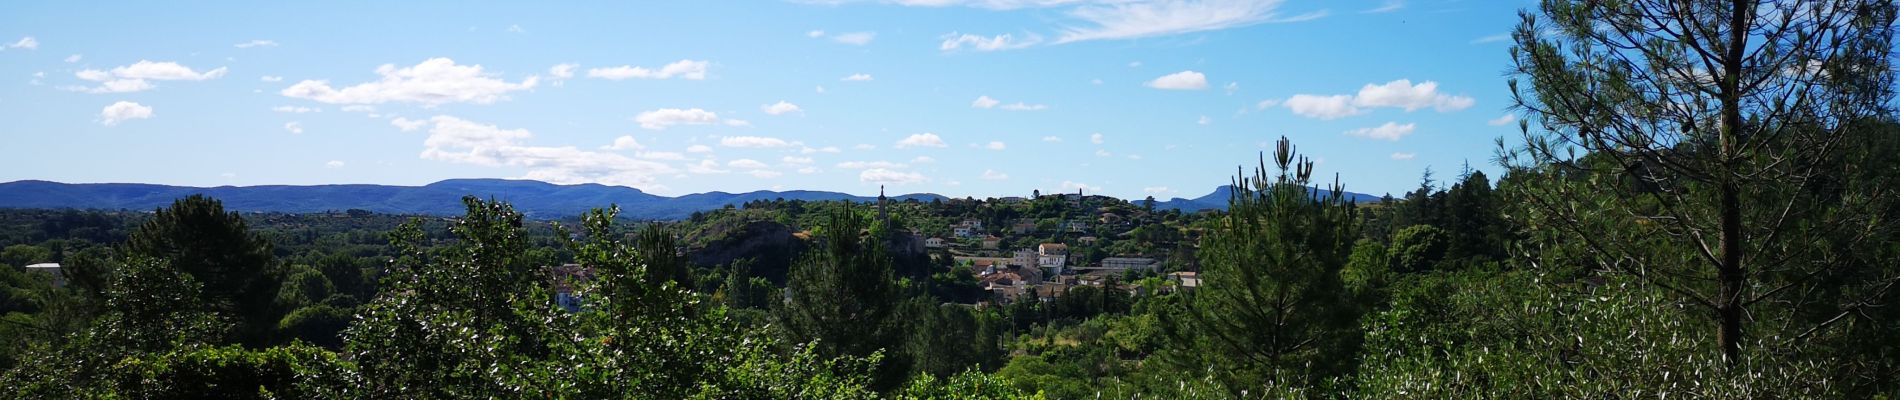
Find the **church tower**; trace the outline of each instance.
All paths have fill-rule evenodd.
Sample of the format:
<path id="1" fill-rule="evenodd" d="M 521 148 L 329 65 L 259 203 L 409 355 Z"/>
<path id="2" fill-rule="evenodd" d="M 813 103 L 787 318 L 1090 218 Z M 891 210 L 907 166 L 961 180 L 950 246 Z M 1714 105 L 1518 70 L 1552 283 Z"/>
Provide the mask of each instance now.
<path id="1" fill-rule="evenodd" d="M 877 213 L 877 217 L 880 222 L 887 222 L 888 218 L 886 209 L 888 201 L 888 199 L 885 194 L 885 190 L 883 185 L 880 185 L 880 193 L 878 198 Z"/>

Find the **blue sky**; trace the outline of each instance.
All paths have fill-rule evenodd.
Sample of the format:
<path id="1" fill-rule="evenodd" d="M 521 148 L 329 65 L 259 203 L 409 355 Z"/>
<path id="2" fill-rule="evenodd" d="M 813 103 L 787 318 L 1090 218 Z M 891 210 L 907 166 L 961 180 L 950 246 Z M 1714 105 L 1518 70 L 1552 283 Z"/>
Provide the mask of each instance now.
<path id="1" fill-rule="evenodd" d="M 449 178 L 528 178 L 560 183 L 598 182 L 671 195 L 718 190 L 805 189 L 871 194 L 884 184 L 892 191 L 985 197 L 1080 189 L 1127 198 L 1195 197 L 1209 192 L 1284 134 L 1328 175 L 1338 173 L 1350 191 L 1377 194 L 1409 190 L 1428 166 L 1449 177 L 1466 161 L 1488 172 L 1495 137 L 1516 137 L 1507 112 L 1508 33 L 1526 2 L 1464 0 L 1343 1 L 1203 0 L 779 1 L 488 3 L 441 2 L 163 3 L 8 2 L 0 8 L 0 130 L 8 149 L 0 181 L 133 182 L 200 186 L 359 183 L 418 185 Z"/>

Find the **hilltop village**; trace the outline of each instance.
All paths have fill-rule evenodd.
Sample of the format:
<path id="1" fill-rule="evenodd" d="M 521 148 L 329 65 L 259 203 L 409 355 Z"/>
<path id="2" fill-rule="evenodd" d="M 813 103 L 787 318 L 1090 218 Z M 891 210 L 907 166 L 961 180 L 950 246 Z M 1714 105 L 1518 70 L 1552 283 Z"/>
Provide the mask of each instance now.
<path id="1" fill-rule="evenodd" d="M 983 293 L 979 296 L 959 296 L 970 304 L 985 305 L 1031 300 L 1052 301 L 1077 286 L 1117 289 L 1133 295 L 1189 290 L 1199 285 L 1192 247 L 1202 230 L 1192 225 L 1212 213 L 1157 209 L 1153 198 L 1132 202 L 1078 191 L 1074 193 L 1046 194 L 1036 191 L 1025 197 L 896 200 L 880 195 L 875 204 L 858 204 L 903 232 L 887 248 L 898 257 L 898 276 L 933 277 L 967 290 L 973 285 Z M 740 206 L 698 213 L 684 221 L 689 257 L 697 266 L 717 270 L 736 261 L 749 266 L 749 273 L 780 280 L 787 255 L 801 252 L 818 223 L 813 218 L 844 203 L 776 200 L 748 202 Z"/>

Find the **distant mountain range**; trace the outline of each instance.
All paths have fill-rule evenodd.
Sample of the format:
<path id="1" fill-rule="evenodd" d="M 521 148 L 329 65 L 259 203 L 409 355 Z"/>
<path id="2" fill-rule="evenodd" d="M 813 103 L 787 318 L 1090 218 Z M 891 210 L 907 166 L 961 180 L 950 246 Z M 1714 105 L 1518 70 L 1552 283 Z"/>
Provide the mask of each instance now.
<path id="1" fill-rule="evenodd" d="M 622 216 L 641 219 L 681 219 L 696 211 L 741 205 L 749 201 L 778 199 L 815 201 L 832 200 L 872 201 L 876 198 L 824 191 L 757 191 L 742 193 L 710 192 L 671 197 L 649 194 L 634 188 L 593 184 L 561 185 L 529 180 L 477 179 L 452 179 L 421 186 L 400 186 L 360 184 L 295 186 L 291 185 L 196 187 L 123 183 L 75 184 L 30 180 L 0 183 L 0 208 L 54 208 L 147 210 L 167 206 L 176 199 L 198 193 L 220 199 L 228 209 L 239 211 L 274 212 L 316 212 L 358 209 L 382 213 L 441 215 L 458 215 L 465 212 L 459 198 L 469 195 L 506 201 L 531 218 L 559 218 L 581 214 L 589 209 L 614 204 L 621 206 Z M 1223 186 L 1206 196 L 1157 202 L 1157 208 L 1190 211 L 1225 208 L 1231 187 Z M 894 196 L 895 200 L 917 199 L 923 201 L 947 198 L 938 194 L 923 193 Z M 1376 196 L 1347 193 L 1360 202 L 1378 201 Z"/>
<path id="2" fill-rule="evenodd" d="M 1223 185 L 1216 188 L 1212 193 L 1192 199 L 1176 198 L 1165 201 L 1156 201 L 1156 209 L 1167 210 L 1197 211 L 1207 209 L 1226 209 L 1234 188 L 1232 185 Z M 1362 204 L 1379 202 L 1383 197 L 1359 193 L 1347 192 L 1341 192 L 1343 197 L 1347 200 Z M 1316 196 L 1329 196 L 1332 192 L 1328 190 L 1315 188 L 1314 191 Z"/>

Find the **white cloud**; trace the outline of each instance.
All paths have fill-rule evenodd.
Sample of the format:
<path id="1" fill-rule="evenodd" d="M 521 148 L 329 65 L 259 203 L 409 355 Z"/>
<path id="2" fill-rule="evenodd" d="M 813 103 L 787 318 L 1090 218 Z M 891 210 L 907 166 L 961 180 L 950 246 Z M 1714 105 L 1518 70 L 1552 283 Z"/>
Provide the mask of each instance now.
<path id="1" fill-rule="evenodd" d="M 1044 142 L 1057 143 L 1063 142 L 1062 138 L 1055 136 L 1045 136 L 1040 139 Z"/>
<path id="2" fill-rule="evenodd" d="M 1102 134 L 1098 133 L 1092 133 L 1090 136 L 1090 141 L 1095 144 L 1104 144 L 1104 138 Z"/>
<path id="3" fill-rule="evenodd" d="M 578 66 L 577 64 L 567 63 L 563 63 L 550 67 L 549 72 L 550 75 L 557 78 L 572 78 Z"/>
<path id="4" fill-rule="evenodd" d="M 807 146 L 800 150 L 800 154 L 827 153 L 840 153 L 841 151 L 837 146 L 828 146 L 821 148 L 815 148 Z"/>
<path id="5" fill-rule="evenodd" d="M 1262 100 L 1255 104 L 1255 108 L 1258 110 L 1263 110 L 1280 104 L 1280 101 L 1275 99 L 1265 99 L 1267 100 Z"/>
<path id="6" fill-rule="evenodd" d="M 899 169 L 908 166 L 901 163 L 897 163 L 886 161 L 849 161 L 836 164 L 835 167 L 843 169 Z"/>
<path id="7" fill-rule="evenodd" d="M 1297 94 L 1285 100 L 1282 104 L 1292 113 L 1311 118 L 1330 120 L 1359 114 L 1364 111 L 1352 105 L 1352 96 L 1346 95 L 1323 96 L 1304 94 Z"/>
<path id="8" fill-rule="evenodd" d="M 1497 34 L 1495 35 L 1490 35 L 1477 38 L 1470 41 L 1470 44 L 1479 44 L 1499 42 L 1505 41 L 1511 38 L 1505 34 Z"/>
<path id="9" fill-rule="evenodd" d="M 1239 86 L 1238 82 L 1231 82 L 1224 86 L 1224 90 L 1226 94 L 1231 95 L 1235 93 L 1239 90 Z"/>
<path id="10" fill-rule="evenodd" d="M 511 24 L 506 30 L 507 32 L 514 33 L 526 33 L 525 29 L 523 29 L 520 25 L 516 24 Z"/>
<path id="11" fill-rule="evenodd" d="M 78 87 L 66 88 L 70 90 L 82 91 L 90 93 L 128 93 L 154 89 L 156 86 L 145 80 L 141 79 L 115 79 L 101 82 L 101 86 L 90 88 Z"/>
<path id="12" fill-rule="evenodd" d="M 793 145 L 793 144 L 777 138 L 756 136 L 732 136 L 720 138 L 720 145 L 725 147 L 744 148 L 765 148 L 788 147 Z"/>
<path id="13" fill-rule="evenodd" d="M 741 119 L 727 119 L 723 121 L 724 125 L 735 127 L 751 127 L 752 125 L 749 121 Z"/>
<path id="14" fill-rule="evenodd" d="M 1000 108 L 1004 110 L 1015 111 L 1037 111 L 1046 109 L 1048 106 L 1041 104 L 1029 104 L 1021 102 L 1007 104 L 1002 104 Z M 985 95 L 973 100 L 970 107 L 974 108 L 985 109 L 997 108 L 1001 101 Z"/>
<path id="15" fill-rule="evenodd" d="M 634 119 L 642 128 L 652 130 L 663 130 L 676 125 L 699 125 L 712 124 L 718 121 L 717 115 L 712 112 L 697 108 L 686 109 L 664 108 L 638 113 Z"/>
<path id="16" fill-rule="evenodd" d="M 824 36 L 825 31 L 821 30 L 811 30 L 806 33 L 806 36 L 812 38 L 816 38 Z"/>
<path id="17" fill-rule="evenodd" d="M 1006 149 L 1006 143 L 999 141 L 990 141 L 985 147 L 990 150 L 994 150 L 998 151 Z"/>
<path id="18" fill-rule="evenodd" d="M 109 126 L 113 126 L 125 121 L 137 119 L 147 119 L 153 117 L 155 114 L 152 107 L 145 106 L 134 102 L 124 101 L 120 101 L 103 108 L 100 114 L 100 122 L 104 125 Z"/>
<path id="19" fill-rule="evenodd" d="M 549 75 L 553 77 L 554 86 L 563 86 L 564 80 L 573 78 L 578 67 L 578 64 L 568 63 L 562 63 L 550 67 L 548 71 Z"/>
<path id="20" fill-rule="evenodd" d="M 1391 121 L 1377 127 L 1353 129 L 1344 133 L 1349 136 L 1395 141 L 1413 133 L 1416 127 L 1416 123 L 1410 123 L 1401 125 Z"/>
<path id="21" fill-rule="evenodd" d="M 1394 160 L 1411 160 L 1415 158 L 1417 154 L 1413 153 L 1395 152 L 1390 155 L 1390 158 Z"/>
<path id="22" fill-rule="evenodd" d="M 853 149 L 862 151 L 875 150 L 877 146 L 869 144 L 858 144 L 853 146 Z"/>
<path id="23" fill-rule="evenodd" d="M 805 157 L 786 156 L 782 157 L 782 162 L 789 164 L 799 164 L 797 165 L 812 164 L 814 161 L 814 159 L 810 157 Z"/>
<path id="24" fill-rule="evenodd" d="M 685 150 L 689 153 L 710 153 L 714 151 L 710 146 L 702 145 L 691 145 Z"/>
<path id="25" fill-rule="evenodd" d="M 988 180 L 1004 180 L 1008 179 L 1008 175 L 1004 173 L 993 170 L 986 170 L 981 174 L 981 179 Z"/>
<path id="26" fill-rule="evenodd" d="M 532 133 L 524 129 L 506 129 L 447 116 L 435 116 L 426 121 L 432 124 L 421 159 L 474 165 L 520 167 L 526 168 L 526 173 L 521 178 L 539 180 L 558 184 L 597 183 L 628 186 L 645 189 L 659 188 L 656 176 L 675 173 L 675 168 L 656 162 L 631 158 L 617 153 L 583 150 L 572 147 L 546 147 L 524 145 L 524 141 L 533 137 Z"/>
<path id="27" fill-rule="evenodd" d="M 234 44 L 234 46 L 238 48 L 266 47 L 274 47 L 278 46 L 278 43 L 271 40 L 264 40 L 261 39 L 257 40 L 253 40 L 246 42 Z"/>
<path id="28" fill-rule="evenodd" d="M 968 48 L 972 50 L 985 52 L 992 51 L 1020 49 L 1036 45 L 1042 42 L 1042 38 L 1037 35 L 1027 35 L 1019 40 L 1010 34 L 1002 34 L 988 37 L 979 35 L 967 34 L 960 34 L 953 32 L 943 36 L 944 40 L 940 45 L 940 50 L 948 52 Z"/>
<path id="29" fill-rule="evenodd" d="M 400 130 L 405 132 L 417 130 L 427 126 L 430 122 L 427 120 L 412 120 L 400 117 L 391 119 L 391 124 L 399 128 Z"/>
<path id="30" fill-rule="evenodd" d="M 874 32 L 855 32 L 831 35 L 832 40 L 839 43 L 851 45 L 864 45 L 868 44 L 874 40 L 877 34 Z"/>
<path id="31" fill-rule="evenodd" d="M 921 183 L 929 180 L 922 175 L 914 172 L 902 172 L 885 169 L 870 169 L 862 171 L 859 175 L 860 182 L 899 185 Z"/>
<path id="32" fill-rule="evenodd" d="M 1094 154 L 1099 157 L 1112 157 L 1113 153 L 1108 151 L 1104 149 L 1097 149 Z"/>
<path id="33" fill-rule="evenodd" d="M 1093 186 L 1078 182 L 1066 181 L 1066 180 L 1061 183 L 1061 189 L 1065 192 L 1073 192 L 1078 190 L 1082 190 L 1088 192 L 1101 192 L 1101 187 L 1097 186 Z"/>
<path id="34" fill-rule="evenodd" d="M 1001 103 L 999 101 L 984 95 L 976 99 L 971 103 L 971 107 L 976 108 L 987 109 L 992 108 Z"/>
<path id="35" fill-rule="evenodd" d="M 1163 194 L 1167 193 L 1172 192 L 1168 187 L 1164 186 L 1157 186 L 1155 187 L 1144 187 L 1143 192 L 1150 194 Z"/>
<path id="36" fill-rule="evenodd" d="M 770 115 L 780 115 L 795 112 L 802 112 L 801 108 L 795 104 L 781 100 L 773 104 L 765 105 L 761 106 L 761 110 Z"/>
<path id="37" fill-rule="evenodd" d="M 1400 79 L 1381 84 L 1368 84 L 1362 87 L 1356 95 L 1323 95 L 1297 94 L 1280 103 L 1292 113 L 1306 117 L 1330 120 L 1365 113 L 1367 108 L 1386 107 L 1403 109 L 1408 112 L 1429 108 L 1442 112 L 1459 111 L 1470 107 L 1476 103 L 1472 97 L 1442 94 L 1437 91 L 1437 82 L 1427 81 L 1416 84 L 1407 79 Z"/>
<path id="38" fill-rule="evenodd" d="M 305 113 L 322 112 L 321 108 L 317 108 L 298 106 L 278 106 L 271 109 L 276 112 L 301 114 Z"/>
<path id="39" fill-rule="evenodd" d="M 718 169 L 719 165 L 716 161 L 709 159 L 705 159 L 696 164 L 687 164 L 687 171 L 696 174 L 721 174 L 728 173 L 728 170 Z"/>
<path id="40" fill-rule="evenodd" d="M 1038 111 L 1046 109 L 1048 106 L 1041 104 L 1026 104 L 1022 102 L 1018 102 L 1002 105 L 1000 108 L 1004 110 L 1015 111 Z"/>
<path id="41" fill-rule="evenodd" d="M 919 156 L 912 159 L 910 163 L 917 164 L 923 164 L 934 163 L 937 161 L 933 157 L 925 156 Z"/>
<path id="42" fill-rule="evenodd" d="M 669 79 L 677 77 L 688 80 L 701 80 L 706 79 L 709 62 L 682 59 L 664 66 L 656 70 L 643 67 L 638 67 L 626 65 L 604 68 L 592 68 L 587 71 L 587 77 L 614 80 L 621 80 L 634 78 L 647 79 Z"/>
<path id="43" fill-rule="evenodd" d="M 682 161 L 687 159 L 685 155 L 677 152 L 650 151 L 641 151 L 634 153 L 636 157 L 644 159 L 671 161 Z"/>
<path id="44" fill-rule="evenodd" d="M 332 169 L 340 168 L 345 166 L 345 162 L 338 160 L 332 160 L 325 163 L 325 167 Z"/>
<path id="45" fill-rule="evenodd" d="M 508 99 L 507 93 L 534 88 L 539 78 L 531 75 L 517 84 L 504 81 L 484 72 L 482 65 L 458 65 L 450 58 L 431 58 L 411 67 L 397 67 L 391 64 L 380 65 L 375 71 L 382 79 L 339 89 L 332 88 L 326 80 L 305 80 L 280 91 L 284 96 L 334 104 L 376 104 L 388 102 L 409 102 L 431 107 L 449 103 L 489 104 Z"/>
<path id="46" fill-rule="evenodd" d="M 1362 13 L 1385 13 L 1395 11 L 1404 8 L 1405 4 L 1403 0 L 1388 0 L 1379 7 L 1362 11 Z"/>
<path id="47" fill-rule="evenodd" d="M 1515 122 L 1517 118 L 1514 114 L 1505 114 L 1501 116 L 1487 121 L 1487 124 L 1493 126 L 1503 126 Z"/>
<path id="48" fill-rule="evenodd" d="M 617 137 L 611 144 L 602 147 L 602 149 L 613 150 L 637 150 L 642 149 L 645 147 L 637 141 L 634 137 L 627 135 Z"/>
<path id="49" fill-rule="evenodd" d="M 96 93 L 116 93 L 135 92 L 157 88 L 148 81 L 200 81 L 221 78 L 229 69 L 222 67 L 203 72 L 199 72 L 174 62 L 154 62 L 147 60 L 141 60 L 131 65 L 116 67 L 108 71 L 89 69 L 76 72 L 75 76 L 83 80 L 100 82 L 100 86 L 91 88 L 69 88 L 75 90 Z"/>
<path id="50" fill-rule="evenodd" d="M 751 170 L 746 173 L 756 178 L 767 179 L 778 177 L 784 174 L 780 172 L 771 170 Z"/>
<path id="51" fill-rule="evenodd" d="M 281 82 L 284 78 L 280 76 L 267 76 L 269 75 L 260 77 L 260 81 L 265 82 Z"/>
<path id="52" fill-rule="evenodd" d="M 862 73 L 858 73 L 839 79 L 842 81 L 871 81 L 875 79 L 871 75 Z"/>
<path id="53" fill-rule="evenodd" d="M 1056 43 L 1063 43 L 1091 40 L 1139 38 L 1233 28 L 1268 22 L 1293 22 L 1315 19 L 1326 15 L 1323 11 L 1287 17 L 1280 15 L 1278 10 L 1283 0 L 1174 0 L 1145 2 L 1108 2 L 1104 4 L 1078 7 L 1070 11 L 1067 15 L 1085 22 L 1085 26 L 1065 28 Z"/>
<path id="54" fill-rule="evenodd" d="M 797 169 L 797 172 L 801 174 L 814 174 L 823 171 L 817 167 L 808 166 Z"/>
<path id="55" fill-rule="evenodd" d="M 1366 84 L 1354 99 L 1354 105 L 1362 107 L 1390 107 L 1401 108 L 1409 112 L 1429 107 L 1441 112 L 1462 110 L 1473 105 L 1476 101 L 1470 97 L 1441 94 L 1437 92 L 1437 82 L 1427 81 L 1415 85 L 1407 79 L 1399 79 L 1380 85 Z"/>
<path id="56" fill-rule="evenodd" d="M 1209 125 L 1213 122 L 1210 117 L 1203 115 L 1197 119 L 1196 123 L 1200 125 Z"/>
<path id="57" fill-rule="evenodd" d="M 926 147 L 947 147 L 947 144 L 935 133 L 928 133 L 913 134 L 897 142 L 895 147 L 899 148 Z"/>
<path id="58" fill-rule="evenodd" d="M 769 165 L 762 162 L 750 159 L 740 159 L 731 161 L 726 164 L 728 167 L 742 169 L 748 169 L 752 170 L 769 168 Z"/>
<path id="59" fill-rule="evenodd" d="M 83 59 L 83 55 L 79 54 L 73 54 L 63 59 L 64 62 L 69 63 L 77 63 Z"/>
<path id="60" fill-rule="evenodd" d="M 1199 72 L 1187 70 L 1171 74 L 1162 76 L 1150 81 L 1146 83 L 1146 86 L 1157 89 L 1180 90 L 1199 90 L 1206 89 L 1208 86 L 1205 75 Z"/>
<path id="61" fill-rule="evenodd" d="M 826 91 L 825 87 L 821 85 L 817 85 L 816 87 L 815 85 L 815 92 L 821 94 L 825 93 Z"/>
<path id="62" fill-rule="evenodd" d="M 293 122 L 288 122 L 283 125 L 283 128 L 287 131 L 293 134 L 300 134 L 304 132 L 304 130 L 300 122 L 292 121 Z"/>
<path id="63" fill-rule="evenodd" d="M 14 42 L 3 45 L 0 45 L 0 50 L 16 48 L 31 50 L 36 50 L 39 46 L 39 42 L 34 37 L 28 36 L 20 39 Z"/>

